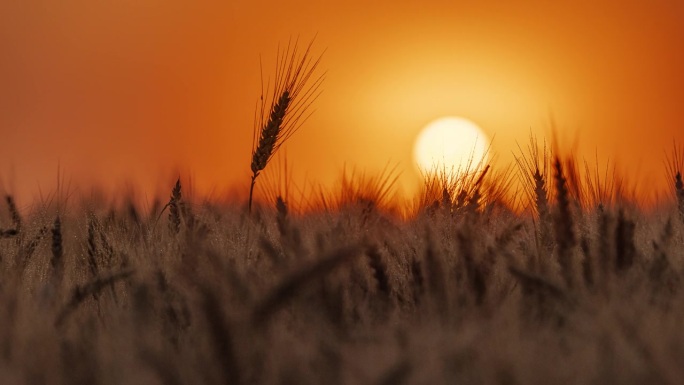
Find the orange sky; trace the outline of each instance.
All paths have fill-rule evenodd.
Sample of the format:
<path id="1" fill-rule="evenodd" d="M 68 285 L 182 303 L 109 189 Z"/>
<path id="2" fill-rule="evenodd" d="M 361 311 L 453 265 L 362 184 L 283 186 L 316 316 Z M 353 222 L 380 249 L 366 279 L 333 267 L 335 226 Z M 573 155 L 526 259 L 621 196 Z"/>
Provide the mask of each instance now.
<path id="1" fill-rule="evenodd" d="M 327 50 L 320 68 L 327 70 L 324 92 L 314 105 L 315 113 L 285 147 L 296 184 L 308 179 L 330 185 L 345 164 L 370 171 L 382 169 L 389 161 L 404 170 L 400 182 L 407 190 L 417 182 L 410 158 L 413 141 L 422 126 L 442 115 L 461 115 L 479 124 L 495 140 L 493 150 L 506 162 L 517 142 L 525 143 L 530 131 L 541 136 L 549 134 L 550 115 L 556 120 L 562 138 L 579 143 L 580 155 L 612 157 L 621 167 L 663 186 L 663 155 L 675 139 L 684 144 L 684 2 L 678 1 L 489 1 L 266 1 L 91 0 L 38 1 L 0 1 L 0 179 L 4 187 L 21 196 L 54 189 L 58 166 L 76 184 L 121 185 L 126 179 L 151 192 L 171 181 L 174 168 L 193 176 L 197 189 L 223 191 L 232 187 L 248 191 L 253 112 L 260 90 L 259 54 L 263 57 L 265 75 L 271 75 L 278 43 L 297 35 L 306 41 L 317 34 L 314 51 Z"/>

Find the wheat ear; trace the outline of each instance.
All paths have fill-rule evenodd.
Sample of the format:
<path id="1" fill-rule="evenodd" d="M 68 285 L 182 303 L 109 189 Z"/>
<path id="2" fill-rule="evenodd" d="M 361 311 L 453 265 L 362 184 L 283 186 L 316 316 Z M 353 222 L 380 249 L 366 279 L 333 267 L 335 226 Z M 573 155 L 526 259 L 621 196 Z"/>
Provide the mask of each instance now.
<path id="1" fill-rule="evenodd" d="M 313 40 L 300 57 L 297 42 L 289 43 L 284 52 L 279 50 L 276 71 L 275 85 L 272 94 L 270 107 L 266 110 L 262 92 L 261 106 L 255 118 L 254 133 L 251 161 L 251 169 L 252 173 L 249 197 L 249 211 L 251 212 L 254 188 L 257 178 L 283 143 L 296 131 L 307 117 L 308 108 L 319 93 L 318 91 L 323 79 L 322 75 L 311 81 L 312 76 L 320 61 L 320 56 L 313 60 L 309 54 Z"/>
<path id="2" fill-rule="evenodd" d="M 563 277 L 568 288 L 572 288 L 574 281 L 574 269 L 572 261 L 573 255 L 572 251 L 576 243 L 576 239 L 570 200 L 570 196 L 564 171 L 560 158 L 556 157 L 554 162 L 557 205 L 557 212 L 554 221 L 554 227 L 557 245 L 558 245 L 559 257 Z"/>
<path id="3" fill-rule="evenodd" d="M 174 233 L 178 233 L 180 230 L 181 221 L 180 212 L 180 204 L 182 197 L 182 190 L 181 183 L 179 178 L 176 183 L 174 187 L 168 204 L 169 210 L 169 225 L 171 229 Z"/>
<path id="4" fill-rule="evenodd" d="M 547 255 L 553 244 L 550 222 L 550 209 L 549 205 L 550 193 L 547 183 L 550 174 L 551 168 L 548 149 L 545 140 L 540 147 L 536 138 L 530 133 L 529 142 L 525 150 L 518 144 L 520 155 L 514 155 L 521 177 L 524 181 L 525 185 L 525 191 L 532 206 L 537 215 L 539 223 L 538 236 L 539 249 L 544 251 Z"/>
<path id="5" fill-rule="evenodd" d="M 674 190 L 678 213 L 681 220 L 684 224 L 684 178 L 682 173 L 684 172 L 684 147 L 674 143 L 672 152 L 667 156 L 666 165 L 668 176 L 674 179 Z"/>
<path id="6" fill-rule="evenodd" d="M 22 219 L 17 208 L 14 198 L 10 195 L 6 195 L 6 202 L 11 216 L 12 222 L 17 233 L 21 232 L 22 223 Z"/>

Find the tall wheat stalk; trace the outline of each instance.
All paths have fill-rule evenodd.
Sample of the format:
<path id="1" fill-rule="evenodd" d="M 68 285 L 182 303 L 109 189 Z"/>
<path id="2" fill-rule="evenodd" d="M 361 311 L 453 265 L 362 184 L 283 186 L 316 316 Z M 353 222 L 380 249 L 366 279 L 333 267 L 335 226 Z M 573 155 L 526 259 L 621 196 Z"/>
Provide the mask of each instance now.
<path id="1" fill-rule="evenodd" d="M 58 215 L 55 220 L 53 224 L 52 231 L 52 243 L 51 247 L 52 253 L 51 265 L 53 269 L 53 276 L 57 285 L 60 282 L 63 275 L 64 265 L 64 254 L 63 245 L 62 226 L 60 216 Z"/>
<path id="2" fill-rule="evenodd" d="M 10 195 L 6 195 L 6 201 L 11 218 L 12 222 L 14 226 L 14 231 L 15 229 L 18 234 L 21 230 L 22 224 L 22 219 L 17 207 L 14 198 Z"/>
<path id="3" fill-rule="evenodd" d="M 556 156 L 554 162 L 554 175 L 556 191 L 557 211 L 554 221 L 555 236 L 558 247 L 559 260 L 561 267 L 563 277 L 568 288 L 572 288 L 574 283 L 574 268 L 572 260 L 573 256 L 572 251 L 576 244 L 576 237 L 574 227 L 570 193 L 568 189 L 568 184 L 560 158 Z"/>
<path id="4" fill-rule="evenodd" d="M 551 192 L 548 187 L 548 182 L 551 172 L 551 165 L 550 152 L 545 142 L 540 146 L 535 137 L 530 133 L 529 142 L 525 151 L 518 145 L 520 155 L 514 155 L 522 179 L 524 184 L 524 190 L 534 211 L 536 212 L 539 223 L 538 236 L 538 242 L 541 250 L 546 254 L 550 252 L 553 243 L 551 227 L 550 206 Z"/>
<path id="5" fill-rule="evenodd" d="M 169 210 L 169 225 L 171 229 L 174 233 L 178 233 L 180 231 L 181 219 L 181 210 L 180 206 L 182 197 L 182 187 L 179 177 L 172 191 L 172 193 L 168 204 Z"/>
<path id="6" fill-rule="evenodd" d="M 312 80 L 313 75 L 320 61 L 320 56 L 314 59 L 310 54 L 313 40 L 300 56 L 297 42 L 289 43 L 284 51 L 278 50 L 278 55 L 274 88 L 271 95 L 270 107 L 266 108 L 266 102 L 262 93 L 261 101 L 255 117 L 254 134 L 251 161 L 251 169 L 252 173 L 249 197 L 249 211 L 251 212 L 255 182 L 257 178 L 280 147 L 301 125 L 308 116 L 307 111 L 312 102 L 319 94 L 319 90 L 323 80 L 323 75 Z"/>
<path id="7" fill-rule="evenodd" d="M 674 179 L 674 192 L 676 200 L 678 214 L 682 222 L 684 223 L 684 175 L 683 177 L 684 169 L 684 146 L 678 145 L 674 142 L 671 154 L 667 154 L 666 166 L 668 177 Z"/>

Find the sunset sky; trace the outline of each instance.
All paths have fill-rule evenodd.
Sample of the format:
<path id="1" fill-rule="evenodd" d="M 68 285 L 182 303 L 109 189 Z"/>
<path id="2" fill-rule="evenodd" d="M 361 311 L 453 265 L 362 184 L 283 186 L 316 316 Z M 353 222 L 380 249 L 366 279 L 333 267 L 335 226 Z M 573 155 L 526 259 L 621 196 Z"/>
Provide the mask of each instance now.
<path id="1" fill-rule="evenodd" d="M 332 185 L 345 165 L 372 172 L 397 163 L 402 173 L 399 185 L 408 192 L 418 181 L 411 157 L 412 144 L 422 127 L 440 116 L 453 115 L 473 120 L 494 140 L 492 150 L 503 163 L 510 162 L 516 141 L 525 144 L 530 133 L 550 138 L 552 118 L 563 143 L 578 145 L 580 157 L 611 159 L 646 187 L 664 186 L 664 152 L 670 150 L 674 139 L 684 144 L 684 4 L 676 0 L 635 1 L 386 1 L 188 1 L 166 0 L 0 1 L 0 188 L 23 197 L 26 204 L 39 188 L 45 192 L 55 188 L 58 168 L 84 191 L 91 185 L 119 186 L 129 182 L 151 192 L 169 189 L 176 171 L 193 178 L 199 192 L 247 191 L 254 111 L 260 92 L 260 56 L 264 66 L 264 77 L 273 76 L 277 47 L 297 35 L 305 43 L 315 36 L 314 54 L 325 52 L 320 68 L 327 72 L 322 94 L 312 107 L 316 111 L 283 149 L 298 185 L 307 180 Z"/>

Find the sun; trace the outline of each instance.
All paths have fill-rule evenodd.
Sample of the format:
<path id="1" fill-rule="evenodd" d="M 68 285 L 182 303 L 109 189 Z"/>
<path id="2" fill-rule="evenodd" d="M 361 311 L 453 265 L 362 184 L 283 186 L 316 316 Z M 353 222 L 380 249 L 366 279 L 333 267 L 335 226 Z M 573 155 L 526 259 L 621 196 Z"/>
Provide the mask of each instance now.
<path id="1" fill-rule="evenodd" d="M 474 123 L 469 120 L 458 117 L 444 117 L 433 121 L 424 128 L 417 137 L 414 145 L 413 154 L 415 162 L 422 173 L 426 173 L 443 170 L 450 173 L 459 173 L 476 171 L 478 165 L 482 165 L 486 162 L 490 141 L 484 132 Z"/>

